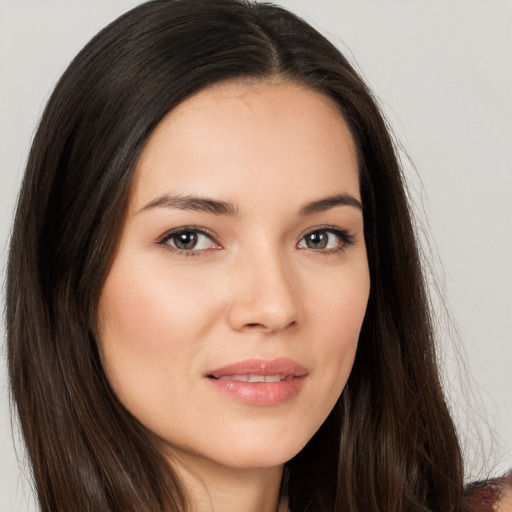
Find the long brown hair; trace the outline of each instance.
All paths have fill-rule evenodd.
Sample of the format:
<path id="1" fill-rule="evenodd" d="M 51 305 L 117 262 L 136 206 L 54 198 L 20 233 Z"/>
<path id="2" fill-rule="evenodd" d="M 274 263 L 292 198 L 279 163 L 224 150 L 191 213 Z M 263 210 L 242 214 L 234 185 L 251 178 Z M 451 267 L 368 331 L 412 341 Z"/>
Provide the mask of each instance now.
<path id="1" fill-rule="evenodd" d="M 186 98 L 212 83 L 230 80 L 264 80 L 276 77 L 304 85 L 333 98 L 348 124 L 358 148 L 366 240 L 371 276 L 371 291 L 354 367 L 339 401 L 319 431 L 296 457 L 287 463 L 291 512 L 425 511 L 448 512 L 462 509 L 462 461 L 455 431 L 440 387 L 429 306 L 401 171 L 388 128 L 368 88 L 340 52 L 308 24 L 278 6 L 233 0 L 154 0 L 136 7 L 101 31 L 70 64 L 48 102 L 32 145 L 18 204 L 9 255 L 7 285 L 8 364 L 12 392 L 32 467 L 39 502 L 42 512 L 150 512 L 187 510 L 187 499 L 178 479 L 160 453 L 155 437 L 123 407 L 111 389 L 100 362 L 95 328 L 98 298 L 116 248 L 134 166 L 149 135 L 166 113 Z"/>

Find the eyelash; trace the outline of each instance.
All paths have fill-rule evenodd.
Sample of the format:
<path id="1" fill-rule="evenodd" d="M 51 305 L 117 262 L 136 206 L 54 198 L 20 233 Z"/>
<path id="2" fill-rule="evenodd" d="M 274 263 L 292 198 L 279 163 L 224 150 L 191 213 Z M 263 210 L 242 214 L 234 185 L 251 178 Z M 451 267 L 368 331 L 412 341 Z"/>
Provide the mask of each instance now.
<path id="1" fill-rule="evenodd" d="M 176 254 L 187 257 L 200 256 L 205 252 L 205 249 L 199 250 L 184 250 L 173 247 L 168 244 L 168 241 L 180 234 L 187 233 L 193 233 L 203 235 L 211 239 L 216 246 L 215 251 L 221 248 L 212 232 L 206 229 L 195 226 L 185 226 L 174 229 L 166 233 L 159 239 L 157 243 L 166 249 Z"/>
<path id="2" fill-rule="evenodd" d="M 213 248 L 218 251 L 221 247 L 216 240 L 214 235 L 211 231 L 195 226 L 186 226 L 174 229 L 164 234 L 157 242 L 157 244 L 174 253 L 182 256 L 189 257 L 204 255 L 207 249 L 193 250 L 185 250 L 170 246 L 168 243 L 172 238 L 184 233 L 193 233 L 203 235 L 207 237 L 218 247 Z M 341 241 L 337 247 L 325 250 L 319 249 L 305 248 L 316 254 L 329 255 L 336 253 L 345 251 L 347 248 L 355 243 L 355 237 L 345 230 L 332 226 L 327 225 L 323 226 L 317 226 L 309 230 L 302 235 L 297 245 L 303 241 L 308 236 L 316 232 L 333 234 Z"/>
<path id="3" fill-rule="evenodd" d="M 347 230 L 341 229 L 333 226 L 327 225 L 320 225 L 322 226 L 317 226 L 309 230 L 301 236 L 300 242 L 301 241 L 311 234 L 318 232 L 325 233 L 329 233 L 337 236 L 340 241 L 339 245 L 335 248 L 323 250 L 321 249 L 314 249 L 308 248 L 313 252 L 317 254 L 321 254 L 327 256 L 336 253 L 345 251 L 349 246 L 354 245 L 355 241 L 355 236 L 350 234 Z"/>

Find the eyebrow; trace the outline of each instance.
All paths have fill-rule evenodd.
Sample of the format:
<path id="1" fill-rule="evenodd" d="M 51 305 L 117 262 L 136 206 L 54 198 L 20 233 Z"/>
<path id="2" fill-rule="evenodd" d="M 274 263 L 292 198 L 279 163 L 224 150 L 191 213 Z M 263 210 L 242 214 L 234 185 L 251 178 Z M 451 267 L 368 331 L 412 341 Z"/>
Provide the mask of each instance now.
<path id="1" fill-rule="evenodd" d="M 337 206 L 349 206 L 354 207 L 362 211 L 363 209 L 363 205 L 358 199 L 351 195 L 346 193 L 342 193 L 317 200 L 306 204 L 299 211 L 299 215 L 304 216 L 328 210 Z"/>
<path id="2" fill-rule="evenodd" d="M 217 200 L 201 196 L 181 195 L 173 195 L 165 194 L 151 201 L 141 208 L 138 213 L 151 209 L 160 207 L 204 212 L 218 215 L 235 216 L 238 212 L 238 208 L 232 202 Z M 343 193 L 327 197 L 307 203 L 299 211 L 299 215 L 306 216 L 325 211 L 338 206 L 349 206 L 354 207 L 362 211 L 363 207 L 362 203 L 350 194 Z"/>
<path id="3" fill-rule="evenodd" d="M 138 213 L 154 208 L 159 207 L 196 211 L 200 211 L 217 215 L 224 215 L 233 216 L 237 214 L 238 210 L 236 206 L 230 202 L 217 200 L 199 196 L 179 195 L 172 195 L 166 194 L 151 201 L 141 208 Z"/>

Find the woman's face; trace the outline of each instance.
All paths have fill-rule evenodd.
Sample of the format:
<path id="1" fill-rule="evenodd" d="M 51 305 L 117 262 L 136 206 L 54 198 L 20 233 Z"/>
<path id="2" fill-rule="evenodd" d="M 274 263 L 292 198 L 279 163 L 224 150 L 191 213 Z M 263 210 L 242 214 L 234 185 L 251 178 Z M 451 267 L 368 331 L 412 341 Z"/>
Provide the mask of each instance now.
<path id="1" fill-rule="evenodd" d="M 166 116 L 152 134 L 140 158 L 134 175 L 128 211 L 116 256 L 103 288 L 99 306 L 100 350 L 106 373 L 117 395 L 129 411 L 161 439 L 167 454 L 186 460 L 239 468 L 279 466 L 300 451 L 327 417 L 346 384 L 353 362 L 370 286 L 361 210 L 356 149 L 346 124 L 329 98 L 294 84 L 245 85 L 230 83 L 208 88 L 185 101 Z"/>

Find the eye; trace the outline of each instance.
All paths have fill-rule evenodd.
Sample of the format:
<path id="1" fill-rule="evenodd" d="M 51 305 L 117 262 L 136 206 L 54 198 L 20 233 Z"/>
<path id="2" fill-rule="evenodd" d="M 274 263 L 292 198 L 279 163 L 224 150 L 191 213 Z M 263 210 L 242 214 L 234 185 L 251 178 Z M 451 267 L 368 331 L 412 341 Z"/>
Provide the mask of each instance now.
<path id="1" fill-rule="evenodd" d="M 166 234 L 158 243 L 161 245 L 166 245 L 174 250 L 193 253 L 209 249 L 220 249 L 220 247 L 213 239 L 211 235 L 200 229 L 187 227 L 174 230 Z"/>
<path id="2" fill-rule="evenodd" d="M 334 252 L 345 249 L 349 245 L 354 244 L 354 237 L 347 232 L 347 231 L 336 228 L 328 227 L 324 228 L 316 228 L 305 234 L 297 246 L 302 249 L 310 249 L 315 251 Z"/>

